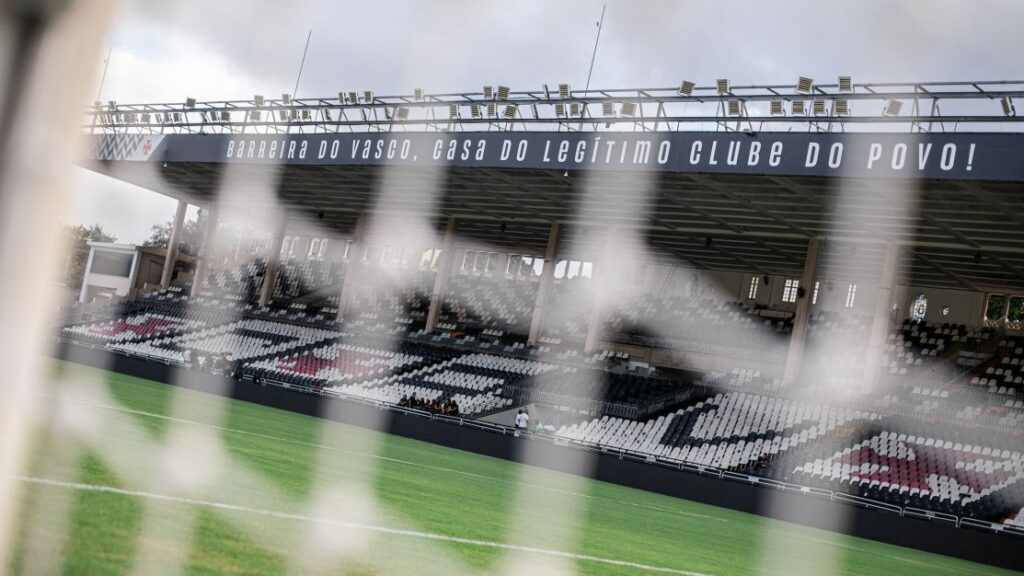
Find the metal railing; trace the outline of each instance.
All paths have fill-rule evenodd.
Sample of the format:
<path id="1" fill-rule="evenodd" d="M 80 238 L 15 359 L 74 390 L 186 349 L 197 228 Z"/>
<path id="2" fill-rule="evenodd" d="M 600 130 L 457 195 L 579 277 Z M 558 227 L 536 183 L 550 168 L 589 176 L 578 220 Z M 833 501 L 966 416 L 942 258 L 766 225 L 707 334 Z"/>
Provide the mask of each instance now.
<path id="1" fill-rule="evenodd" d="M 318 98 L 261 98 L 197 102 L 193 99 L 172 103 L 127 104 L 98 102 L 86 109 L 83 130 L 92 133 L 208 133 L 259 134 L 403 131 L 452 132 L 504 130 L 629 131 L 741 130 L 786 131 L 798 125 L 809 131 L 842 131 L 859 126 L 891 126 L 908 131 L 957 131 L 963 124 L 997 124 L 1009 127 L 1024 119 L 1016 115 L 1013 99 L 1024 97 L 1024 81 L 1005 81 L 892 83 L 822 84 L 800 87 L 795 84 L 721 86 L 717 84 L 672 87 L 575 90 L 569 88 L 515 91 L 502 87 L 485 87 L 486 92 L 424 93 L 379 96 L 370 91 L 341 91 L 337 96 Z M 958 109 L 955 113 L 942 113 L 943 103 Z M 901 115 L 905 103 L 910 112 Z"/>

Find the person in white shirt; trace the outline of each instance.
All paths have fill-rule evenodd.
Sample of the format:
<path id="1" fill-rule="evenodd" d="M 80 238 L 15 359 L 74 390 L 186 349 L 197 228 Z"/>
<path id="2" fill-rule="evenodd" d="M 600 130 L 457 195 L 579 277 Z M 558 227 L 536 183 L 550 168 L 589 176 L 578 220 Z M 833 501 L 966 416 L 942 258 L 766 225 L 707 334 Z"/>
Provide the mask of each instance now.
<path id="1" fill-rule="evenodd" d="M 525 431 L 529 431 L 529 416 L 528 411 L 524 409 L 521 414 L 522 420 L 521 430 Z"/>

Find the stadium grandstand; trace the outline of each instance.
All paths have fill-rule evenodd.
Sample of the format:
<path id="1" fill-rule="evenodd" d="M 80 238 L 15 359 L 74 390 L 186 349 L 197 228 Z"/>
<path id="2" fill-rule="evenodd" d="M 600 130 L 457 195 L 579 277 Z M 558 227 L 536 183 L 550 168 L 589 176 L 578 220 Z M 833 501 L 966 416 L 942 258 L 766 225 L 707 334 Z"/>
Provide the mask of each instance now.
<path id="1" fill-rule="evenodd" d="M 87 168 L 178 199 L 162 272 L 122 296 L 86 292 L 55 331 L 65 358 L 91 354 L 133 359 L 223 381 L 236 389 L 266 389 L 384 409 L 394 419 L 423 419 L 562 451 L 610 454 L 685 478 L 712 477 L 718 484 L 739 484 L 766 499 L 780 491 L 905 522 L 928 522 L 1006 550 L 1024 539 L 1024 406 L 1024 143 L 1013 104 L 1024 96 L 1024 82 L 861 83 L 842 76 L 837 81 L 758 85 L 688 82 L 669 88 L 581 90 L 566 84 L 525 91 L 486 85 L 481 92 L 381 96 L 368 91 L 343 91 L 329 98 L 270 97 L 170 104 L 95 103 L 85 115 Z M 198 205 L 203 236 L 198 258 L 183 268 L 177 254 L 186 209 Z M 1020 569 L 1020 560 L 998 552 L 969 558 Z M 274 218 L 240 225 L 235 215 L 263 209 Z M 532 415 L 529 430 L 512 430 L 514 415 L 526 408 Z"/>

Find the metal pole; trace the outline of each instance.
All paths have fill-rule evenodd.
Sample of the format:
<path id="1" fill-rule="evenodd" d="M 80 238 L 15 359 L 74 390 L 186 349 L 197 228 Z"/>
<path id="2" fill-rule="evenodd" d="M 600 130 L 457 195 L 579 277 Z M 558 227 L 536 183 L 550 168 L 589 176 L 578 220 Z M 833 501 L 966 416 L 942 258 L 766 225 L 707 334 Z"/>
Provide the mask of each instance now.
<path id="1" fill-rule="evenodd" d="M 607 3 L 603 4 L 600 20 L 596 23 L 598 28 L 593 50 L 586 83 L 585 92 L 589 91 L 589 88 L 596 58 L 596 53 L 598 46 L 606 10 Z"/>
<path id="2" fill-rule="evenodd" d="M 292 93 L 292 98 L 297 97 L 297 91 L 301 78 L 307 54 L 312 32 L 312 28 L 310 28 L 307 37 L 296 81 Z"/>
<path id="3" fill-rule="evenodd" d="M 108 53 L 106 58 L 104 61 L 104 68 L 97 94 L 96 100 L 97 102 L 101 100 L 101 95 L 107 73 L 109 66 L 109 62 L 112 52 L 112 48 L 108 48 Z"/>

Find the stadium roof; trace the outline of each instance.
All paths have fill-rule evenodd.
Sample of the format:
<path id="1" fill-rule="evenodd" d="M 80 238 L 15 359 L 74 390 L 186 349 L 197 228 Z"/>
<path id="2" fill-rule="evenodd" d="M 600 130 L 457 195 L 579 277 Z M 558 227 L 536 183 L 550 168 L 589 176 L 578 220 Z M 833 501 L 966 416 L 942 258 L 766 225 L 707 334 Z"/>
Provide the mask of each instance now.
<path id="1" fill-rule="evenodd" d="M 213 198 L 221 186 L 274 181 L 281 203 L 343 235 L 352 234 L 358 214 L 373 210 L 404 214 L 435 214 L 439 231 L 448 217 L 456 217 L 459 240 L 535 255 L 543 254 L 551 222 L 565 225 L 559 257 L 570 258 L 601 241 L 608 225 L 640 229 L 654 257 L 686 262 L 701 269 L 799 275 L 809 238 L 826 237 L 819 275 L 827 279 L 872 278 L 881 268 L 886 241 L 905 244 L 901 273 L 913 285 L 988 291 L 1020 290 L 1024 285 L 1024 135 L 1018 133 L 922 133 L 927 124 L 946 126 L 961 121 L 987 126 L 1018 119 L 990 110 L 945 116 L 937 112 L 938 102 L 1008 98 L 1010 112 L 1022 84 L 993 83 L 997 89 L 913 85 L 932 105 L 913 102 L 915 119 L 899 118 L 906 128 L 890 133 L 835 133 L 849 126 L 836 113 L 836 100 L 854 97 L 887 101 L 913 94 L 904 87 L 880 86 L 842 95 L 838 86 L 814 88 L 811 95 L 785 94 L 785 101 L 825 99 L 827 118 L 788 116 L 803 132 L 782 133 L 743 110 L 740 120 L 728 117 L 727 101 L 741 99 L 752 106 L 779 97 L 781 87 L 749 87 L 701 97 L 700 106 L 720 106 L 716 131 L 671 130 L 664 117 L 643 110 L 675 106 L 687 97 L 637 89 L 632 132 L 588 130 L 571 126 L 608 102 L 620 107 L 626 96 L 609 91 L 569 92 L 567 99 L 548 93 L 514 93 L 482 99 L 477 94 L 368 98 L 365 102 L 328 104 L 327 100 L 229 103 L 186 103 L 158 126 L 141 126 L 141 113 L 169 115 L 162 105 L 97 105 L 90 131 L 98 131 L 88 167 L 155 191 L 201 203 Z M 536 123 L 559 131 L 539 132 L 525 120 L 468 127 L 421 122 L 435 107 L 447 111 L 455 99 L 461 109 L 474 103 L 529 108 Z M 407 142 L 412 152 L 405 160 L 362 160 L 357 148 Z M 337 122 L 360 111 L 372 111 L 358 129 L 342 132 Z M 440 166 L 439 202 L 423 190 L 425 177 Z M 620 140 L 622 153 L 610 148 L 603 164 L 597 153 L 600 138 Z M 646 198 L 645 190 L 653 190 L 647 209 L 623 209 L 632 197 Z M 246 114 L 239 127 L 224 118 L 214 112 L 228 109 Z M 282 157 L 286 142 L 309 146 L 301 156 Z M 466 157 L 446 162 L 447 145 L 466 147 Z M 726 162 L 726 146 L 744 147 L 740 162 Z M 313 110 L 332 122 L 303 121 L 303 110 Z M 573 102 L 583 105 L 578 118 L 561 117 Z M 524 141 L 531 146 L 516 163 L 516 145 Z M 911 207 L 894 208 L 910 189 Z M 486 140 L 489 148 L 474 159 L 475 145 Z M 263 146 L 277 148 L 281 149 L 263 162 Z M 415 162 L 417 153 L 428 159 L 432 152 L 439 162 Z M 381 131 L 378 113 L 389 122 L 388 132 Z M 650 142 L 651 149 L 637 151 L 638 141 Z M 899 148 L 907 154 L 896 171 Z M 621 122 L 624 112 L 618 107 L 613 120 Z M 249 122 L 256 110 L 264 123 Z M 415 115 L 398 110 L 418 105 Z M 386 179 L 386 201 L 378 194 Z M 839 145 L 835 169 L 828 168 Z"/>

